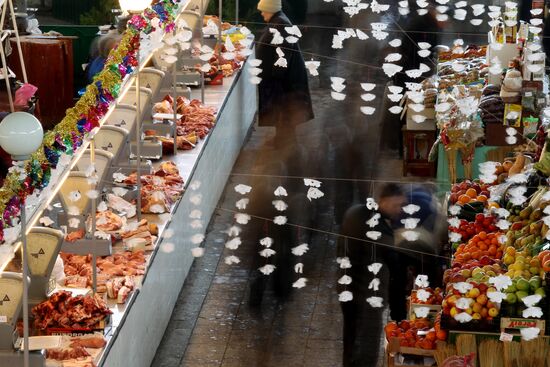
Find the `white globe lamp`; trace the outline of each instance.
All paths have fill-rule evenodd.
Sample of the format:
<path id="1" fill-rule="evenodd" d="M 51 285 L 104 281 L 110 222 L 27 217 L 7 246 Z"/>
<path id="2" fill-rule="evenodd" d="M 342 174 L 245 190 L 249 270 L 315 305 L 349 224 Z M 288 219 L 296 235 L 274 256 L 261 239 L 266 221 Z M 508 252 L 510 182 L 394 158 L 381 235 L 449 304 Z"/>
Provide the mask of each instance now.
<path id="1" fill-rule="evenodd" d="M 151 5 L 151 0 L 119 0 L 119 5 L 120 3 L 121 10 L 125 11 L 129 13 L 140 13 L 144 10 Z"/>
<path id="2" fill-rule="evenodd" d="M 44 134 L 42 126 L 40 122 L 34 115 L 24 112 L 13 112 L 6 116 L 0 123 L 0 146 L 17 161 L 25 160 L 41 146 Z"/>

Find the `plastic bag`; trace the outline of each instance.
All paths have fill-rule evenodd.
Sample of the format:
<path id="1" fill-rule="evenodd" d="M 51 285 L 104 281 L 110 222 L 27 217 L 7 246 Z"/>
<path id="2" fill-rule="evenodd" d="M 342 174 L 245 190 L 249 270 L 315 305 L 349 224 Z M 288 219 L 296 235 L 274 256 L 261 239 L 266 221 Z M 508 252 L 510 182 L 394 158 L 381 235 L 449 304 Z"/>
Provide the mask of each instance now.
<path id="1" fill-rule="evenodd" d="M 29 101 L 35 94 L 38 88 L 35 86 L 29 83 L 25 84 L 16 91 L 15 94 L 14 104 L 18 106 L 27 106 Z"/>

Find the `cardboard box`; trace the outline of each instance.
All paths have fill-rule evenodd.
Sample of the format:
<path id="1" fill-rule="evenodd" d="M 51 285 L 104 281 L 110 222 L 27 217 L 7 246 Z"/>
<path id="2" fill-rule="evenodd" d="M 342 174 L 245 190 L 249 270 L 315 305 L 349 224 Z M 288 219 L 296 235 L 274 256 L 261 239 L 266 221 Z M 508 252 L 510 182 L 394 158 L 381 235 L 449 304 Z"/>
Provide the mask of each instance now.
<path id="1" fill-rule="evenodd" d="M 406 126 L 408 130 L 436 130 L 435 109 L 433 108 L 426 108 L 420 112 L 416 112 L 409 108 L 407 108 L 406 117 Z M 413 120 L 413 115 L 418 115 L 423 116 L 426 118 L 424 122 L 418 123 Z"/>

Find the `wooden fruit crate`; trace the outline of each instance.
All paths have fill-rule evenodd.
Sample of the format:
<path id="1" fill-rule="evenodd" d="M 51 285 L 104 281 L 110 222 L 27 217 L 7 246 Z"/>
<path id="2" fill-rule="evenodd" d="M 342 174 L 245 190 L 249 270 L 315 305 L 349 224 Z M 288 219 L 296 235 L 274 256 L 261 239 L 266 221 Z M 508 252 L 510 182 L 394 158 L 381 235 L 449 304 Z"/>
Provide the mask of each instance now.
<path id="1" fill-rule="evenodd" d="M 441 305 L 437 305 L 415 304 L 411 304 L 409 301 L 408 318 L 408 319 L 412 321 L 416 319 L 417 318 L 414 309 L 418 307 L 426 307 L 430 309 L 429 313 L 427 317 L 429 320 L 434 321 L 437 316 L 437 315 L 441 310 L 442 309 Z"/>
<path id="2" fill-rule="evenodd" d="M 395 359 L 398 359 L 400 355 L 403 356 L 410 356 L 423 357 L 429 357 L 434 358 L 435 350 L 429 350 L 417 348 L 399 346 L 399 338 L 391 338 L 386 347 L 386 352 L 387 366 L 390 367 L 411 366 L 414 367 L 424 367 L 428 366 L 422 363 L 412 364 L 409 363 L 405 364 L 401 364 Z M 436 366 L 435 362 L 431 366 Z"/>
<path id="3" fill-rule="evenodd" d="M 501 317 L 500 328 L 501 332 L 505 332 L 509 334 L 519 334 L 521 329 L 531 327 L 536 327 L 540 329 L 540 335 L 544 335 L 545 331 L 546 321 L 539 319 L 514 318 L 507 317 Z"/>

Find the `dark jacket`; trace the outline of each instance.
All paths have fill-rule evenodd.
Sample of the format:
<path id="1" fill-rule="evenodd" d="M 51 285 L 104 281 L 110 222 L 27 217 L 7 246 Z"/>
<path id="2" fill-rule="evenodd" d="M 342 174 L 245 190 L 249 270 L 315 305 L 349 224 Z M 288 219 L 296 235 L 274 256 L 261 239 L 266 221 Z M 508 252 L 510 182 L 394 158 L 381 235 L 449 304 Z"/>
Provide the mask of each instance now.
<path id="1" fill-rule="evenodd" d="M 340 233 L 341 235 L 352 238 L 341 237 L 338 239 L 337 252 L 338 257 L 343 257 L 347 256 L 350 260 L 352 267 L 346 270 L 346 274 L 352 277 L 353 281 L 346 288 L 354 293 L 364 295 L 369 293 L 368 286 L 374 275 L 368 271 L 367 266 L 375 262 L 380 262 L 387 266 L 393 262 L 394 250 L 394 232 L 391 225 L 387 223 L 384 217 L 380 217 L 378 226 L 371 228 L 365 223 L 377 213 L 371 210 L 364 205 L 355 205 L 346 212 Z M 369 243 L 366 234 L 369 231 L 377 231 L 381 233 L 381 237 L 373 243 Z M 361 240 L 351 239 L 356 238 Z M 382 244 L 387 246 L 378 245 Z"/>
<path id="2" fill-rule="evenodd" d="M 285 39 L 288 35 L 284 28 L 292 25 L 284 12 L 277 12 L 271 19 L 256 43 L 256 57 L 262 61 L 261 67 L 263 71 L 259 76 L 263 79 L 259 86 L 259 122 L 261 126 L 276 126 L 281 123 L 296 125 L 310 120 L 314 118 L 309 88 L 307 71 L 298 43 L 291 44 L 286 41 L 279 45 L 272 45 L 273 34 L 268 30 L 275 27 Z M 276 52 L 277 47 L 281 48 L 288 63 L 286 68 L 273 65 L 279 58 Z"/>

